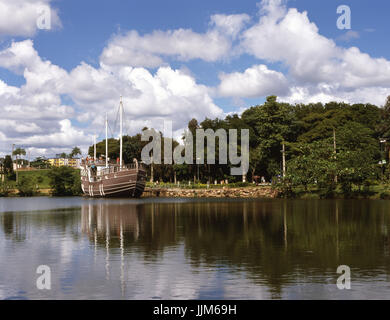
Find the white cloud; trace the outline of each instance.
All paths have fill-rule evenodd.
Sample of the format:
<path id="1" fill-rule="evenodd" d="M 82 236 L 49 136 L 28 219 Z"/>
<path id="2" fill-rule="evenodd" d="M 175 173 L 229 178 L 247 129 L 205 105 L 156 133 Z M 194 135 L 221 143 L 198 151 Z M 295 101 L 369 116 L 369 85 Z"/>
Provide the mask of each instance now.
<path id="1" fill-rule="evenodd" d="M 358 39 L 360 38 L 360 34 L 357 31 L 349 30 L 342 35 L 337 38 L 339 40 L 343 41 L 348 42 L 354 39 Z"/>
<path id="2" fill-rule="evenodd" d="M 307 12 L 300 12 L 294 8 L 287 9 L 282 0 L 263 0 L 260 5 L 261 17 L 257 23 L 242 33 L 241 38 L 241 46 L 243 51 L 268 62 L 282 62 L 288 69 L 291 88 L 301 88 L 308 94 L 313 91 L 312 87 L 316 88 L 314 97 L 318 97 L 317 92 L 322 97 L 332 97 L 338 100 L 348 97 L 352 98 L 351 93 L 357 93 L 365 88 L 374 88 L 379 92 L 385 92 L 390 86 L 390 61 L 383 58 L 374 58 L 355 47 L 347 48 L 338 47 L 334 41 L 321 35 L 317 26 L 309 20 Z M 386 95 L 379 98 L 384 101 Z"/>
<path id="3" fill-rule="evenodd" d="M 108 46 L 102 51 L 101 60 L 105 65 L 115 65 L 141 67 L 157 67 L 165 64 L 164 58 L 171 57 L 180 61 L 188 61 L 194 59 L 201 59 L 208 62 L 212 62 L 226 58 L 230 53 L 232 41 L 250 19 L 248 15 L 244 14 L 230 15 L 219 14 L 211 16 L 210 27 L 205 33 L 199 33 L 195 32 L 190 29 L 180 29 L 164 31 L 158 30 L 148 34 L 140 35 L 137 31 L 133 30 L 121 35 L 116 35 L 110 40 Z"/>
<path id="4" fill-rule="evenodd" d="M 266 65 L 256 65 L 247 69 L 242 73 L 236 72 L 228 74 L 223 73 L 219 75 L 221 82 L 218 88 L 218 92 L 221 96 L 255 98 L 270 95 L 283 95 L 287 93 L 288 89 L 288 81 L 282 73 L 271 70 L 268 69 Z"/>
<path id="5" fill-rule="evenodd" d="M 289 95 L 281 96 L 280 99 L 290 103 L 315 103 L 320 102 L 325 103 L 333 101 L 338 101 L 348 103 L 370 103 L 378 106 L 382 106 L 390 92 L 389 88 L 378 87 L 360 88 L 350 91 L 340 90 L 329 85 L 322 84 L 316 86 L 296 87 L 292 87 Z"/>
<path id="6" fill-rule="evenodd" d="M 79 130 L 73 127 L 69 119 L 64 119 L 59 121 L 60 127 L 58 131 L 44 136 L 40 135 L 33 135 L 29 137 L 24 137 L 18 140 L 18 144 L 28 145 L 28 146 L 45 148 L 50 147 L 58 147 L 58 146 L 70 148 L 81 143 L 87 143 L 91 141 L 91 139 L 87 139 L 90 141 L 85 141 L 86 137 L 81 129 Z"/>
<path id="7" fill-rule="evenodd" d="M 73 70 L 70 74 L 70 85 L 69 94 L 76 103 L 83 108 L 84 114 L 79 117 L 80 121 L 92 120 L 97 127 L 103 123 L 104 112 L 109 112 L 113 121 L 118 106 L 119 98 L 122 94 L 126 115 L 130 120 L 128 126 L 133 134 L 146 126 L 153 126 L 157 129 L 162 129 L 162 119 L 173 120 L 174 129 L 183 128 L 190 119 L 194 117 L 202 119 L 207 116 L 214 117 L 223 115 L 223 110 L 216 106 L 209 94 L 209 90 L 206 86 L 197 84 L 193 77 L 187 73 L 180 70 L 175 70 L 170 67 L 160 67 L 154 74 L 144 68 L 122 67 L 113 68 L 103 65 L 98 69 L 84 63 Z"/>
<path id="8" fill-rule="evenodd" d="M 237 35 L 250 20 L 250 17 L 246 14 L 238 14 L 228 15 L 220 14 L 216 14 L 211 16 L 210 20 L 212 25 L 214 25 L 224 34 L 231 36 L 232 38 L 236 38 Z"/>
<path id="9" fill-rule="evenodd" d="M 37 21 L 42 13 L 42 8 L 49 9 L 51 24 L 51 28 L 56 28 L 62 26 L 56 10 L 49 5 L 52 0 L 0 0 L 0 36 L 32 36 L 38 31 Z"/>
<path id="10" fill-rule="evenodd" d="M 191 118 L 198 118 L 223 116 L 223 110 L 216 106 L 209 94 L 209 88 L 196 82 L 192 75 L 186 70 L 175 70 L 168 66 L 158 68 L 155 74 L 145 68 L 122 66 L 109 66 L 102 63 L 98 69 L 83 62 L 69 72 L 47 61 L 42 60 L 34 48 L 31 39 L 19 42 L 14 42 L 7 48 L 0 52 L 0 66 L 23 76 L 27 82 L 20 87 L 9 86 L 0 80 L 0 112 L 6 116 L 0 121 L 9 141 L 0 143 L 0 150 L 8 150 L 10 141 L 37 150 L 44 150 L 48 153 L 64 151 L 75 145 L 87 146 L 91 141 L 90 137 L 103 131 L 105 113 L 108 112 L 113 132 L 119 98 L 122 94 L 126 113 L 125 133 L 134 134 L 146 126 L 162 130 L 163 120 L 173 120 L 173 128 L 176 133 L 184 128 Z M 75 107 L 63 105 L 61 95 L 66 95 L 74 101 Z M 80 122 L 90 122 L 82 129 L 78 129 L 70 122 L 76 119 Z"/>
<path id="11" fill-rule="evenodd" d="M 71 126 L 65 126 L 64 119 L 71 119 L 75 113 L 73 107 L 62 104 L 61 95 L 67 92 L 68 75 L 66 71 L 48 61 L 43 61 L 34 48 L 31 39 L 19 42 L 14 42 L 7 48 L 0 52 L 0 66 L 23 76 L 26 83 L 19 87 L 11 86 L 0 80 L 0 124 L 2 131 L 6 135 L 6 139 L 0 139 L 0 153 L 9 152 L 10 144 L 16 144 L 27 148 L 34 147 L 40 147 L 50 153 L 55 149 L 67 147 L 75 141 L 74 137 L 83 138 L 78 142 L 85 144 L 86 135 L 75 134 L 76 129 Z"/>
<path id="12" fill-rule="evenodd" d="M 137 31 L 130 31 L 123 35 L 119 35 L 113 38 L 103 52 L 101 56 L 101 61 L 106 64 L 115 65 L 150 67 L 156 67 L 163 64 L 163 60 L 161 56 L 171 56 L 181 61 L 186 61 L 199 58 L 208 61 L 215 61 L 225 56 L 230 48 L 230 41 L 216 30 L 211 30 L 204 34 L 200 34 L 188 29 L 178 29 L 171 31 L 154 31 L 153 33 L 140 36 Z"/>

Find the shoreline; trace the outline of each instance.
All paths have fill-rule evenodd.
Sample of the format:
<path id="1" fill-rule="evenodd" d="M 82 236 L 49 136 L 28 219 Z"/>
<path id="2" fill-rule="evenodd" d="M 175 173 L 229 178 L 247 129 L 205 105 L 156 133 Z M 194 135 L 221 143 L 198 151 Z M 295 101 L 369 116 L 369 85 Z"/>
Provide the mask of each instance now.
<path id="1" fill-rule="evenodd" d="M 249 198 L 278 198 L 279 191 L 268 186 L 258 186 L 256 187 L 231 187 L 211 188 L 207 189 L 199 188 L 188 189 L 184 188 L 144 188 L 146 189 L 140 198 L 152 197 L 171 198 L 240 198 L 244 199 Z M 32 195 L 32 197 L 51 196 L 51 189 L 40 189 L 37 194 Z M 18 189 L 11 189 L 9 195 L 6 197 L 13 197 L 24 198 L 18 195 Z M 81 196 L 83 195 L 74 195 L 74 197 Z"/>
<path id="2" fill-rule="evenodd" d="M 364 192 L 354 192 L 349 194 L 345 194 L 340 192 L 336 192 L 329 196 L 325 196 L 318 191 L 297 192 L 290 196 L 284 195 L 280 189 L 262 185 L 264 186 L 230 187 L 226 186 L 215 188 L 186 188 L 164 187 L 160 188 L 156 187 L 146 187 L 144 192 L 140 198 L 211 198 L 257 199 L 298 199 L 302 200 L 323 199 L 360 199 L 383 200 L 390 200 L 390 194 L 387 190 Z M 39 189 L 37 193 L 30 197 L 34 197 L 51 196 L 51 189 L 47 188 L 43 189 Z M 19 196 L 17 189 L 11 189 L 8 196 L 0 196 L 0 198 L 14 197 L 15 198 L 23 198 L 23 196 Z M 83 195 L 73 195 L 72 197 L 77 197 Z"/>

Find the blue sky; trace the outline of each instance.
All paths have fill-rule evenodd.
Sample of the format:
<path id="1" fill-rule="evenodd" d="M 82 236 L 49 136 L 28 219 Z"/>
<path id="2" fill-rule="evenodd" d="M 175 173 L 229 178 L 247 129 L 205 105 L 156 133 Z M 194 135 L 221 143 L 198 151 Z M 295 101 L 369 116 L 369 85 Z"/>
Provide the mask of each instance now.
<path id="1" fill-rule="evenodd" d="M 97 65 L 101 53 L 111 36 L 119 31 L 136 30 L 140 33 L 149 33 L 155 30 L 165 30 L 183 28 L 188 28 L 198 32 L 204 32 L 207 28 L 210 16 L 214 14 L 235 14 L 246 13 L 254 18 L 258 15 L 257 1 L 246 0 L 238 1 L 195 1 L 191 0 L 183 1 L 179 0 L 157 1 L 153 0 L 139 1 L 124 1 L 118 0 L 104 1 L 85 0 L 81 1 L 71 0 L 58 0 L 52 3 L 58 9 L 63 26 L 60 30 L 49 32 L 39 32 L 35 38 L 35 46 L 42 56 L 46 58 L 68 70 L 75 67 L 82 61 Z M 358 45 L 361 50 L 374 56 L 390 58 L 390 44 L 386 39 L 390 26 L 388 15 L 390 11 L 390 3 L 382 0 L 365 1 L 339 0 L 318 1 L 306 0 L 289 0 L 288 6 L 297 8 L 301 11 L 308 11 L 309 17 L 320 28 L 320 33 L 330 38 L 336 39 L 345 32 L 336 28 L 337 13 L 336 8 L 342 3 L 350 6 L 352 13 L 352 30 L 359 32 L 360 38 L 348 43 L 337 41 L 340 46 Z M 248 57 L 244 57 L 224 66 L 228 70 L 236 70 L 236 66 L 244 68 L 255 62 Z M 209 64 L 203 66 L 194 61 L 193 66 L 199 70 L 199 76 L 208 82 L 210 77 L 216 77 L 208 72 Z M 366 32 L 367 29 L 375 32 Z"/>
<path id="2" fill-rule="evenodd" d="M 145 125 L 158 127 L 163 119 L 173 121 L 177 135 L 192 117 L 222 117 L 231 112 L 241 112 L 249 106 L 262 103 L 267 95 L 277 94 L 281 99 L 292 103 L 335 100 L 381 104 L 390 92 L 390 53 L 388 40 L 390 3 L 381 0 L 367 1 L 338 0 L 320 1 L 305 0 L 221 1 L 148 1 L 0 0 L 4 8 L 0 25 L 0 80 L 4 83 L 0 90 L 0 108 L 4 109 L 3 115 L 16 108 L 18 115 L 5 116 L 0 131 L 0 155 L 5 153 L 11 142 L 22 143 L 35 154 L 52 154 L 76 144 L 85 148 L 90 142 L 91 136 L 98 131 L 104 112 L 114 110 L 121 93 L 130 117 L 128 125 L 134 133 Z M 48 6 L 52 15 L 52 27 L 49 31 L 36 29 L 36 7 Z M 335 10 L 341 4 L 350 6 L 352 30 L 339 30 L 335 24 L 339 16 Z M 15 11 L 24 19 L 19 21 Z M 32 112 L 36 117 L 26 119 Z"/>

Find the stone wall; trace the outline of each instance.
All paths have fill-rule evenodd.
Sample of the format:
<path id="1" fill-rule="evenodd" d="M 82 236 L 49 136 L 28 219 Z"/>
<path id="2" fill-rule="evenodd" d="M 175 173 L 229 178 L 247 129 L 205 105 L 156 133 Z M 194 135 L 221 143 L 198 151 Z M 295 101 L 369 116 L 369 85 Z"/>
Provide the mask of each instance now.
<path id="1" fill-rule="evenodd" d="M 198 189 L 182 189 L 178 188 L 164 189 L 160 189 L 151 191 L 144 191 L 143 197 L 157 197 L 180 198 L 276 198 L 278 194 L 278 191 L 273 189 L 270 187 L 254 187 L 234 188 L 230 188 L 224 187 L 222 188 Z"/>

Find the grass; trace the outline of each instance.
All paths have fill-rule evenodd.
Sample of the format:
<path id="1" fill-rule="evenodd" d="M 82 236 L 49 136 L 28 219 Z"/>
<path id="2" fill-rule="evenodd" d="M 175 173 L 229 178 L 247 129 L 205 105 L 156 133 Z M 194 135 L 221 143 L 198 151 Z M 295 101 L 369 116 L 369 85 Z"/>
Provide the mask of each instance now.
<path id="1" fill-rule="evenodd" d="M 353 186 L 351 193 L 346 194 L 343 192 L 340 186 L 338 186 L 333 193 L 332 197 L 339 199 L 390 199 L 390 185 L 385 183 L 378 183 L 370 186 L 358 188 L 357 186 Z M 307 190 L 302 187 L 293 187 L 293 197 L 300 199 L 318 199 L 327 197 L 324 190 L 319 189 L 315 186 L 309 186 Z"/>
<path id="2" fill-rule="evenodd" d="M 25 176 L 26 178 L 30 178 L 34 179 L 35 183 L 38 184 L 39 189 L 49 189 L 50 187 L 50 182 L 48 174 L 50 171 L 50 169 L 38 169 L 40 170 L 22 171 L 18 171 L 18 175 L 19 179 Z M 11 187 L 12 188 L 16 188 L 16 181 L 9 180 L 8 183 Z M 38 182 L 39 178 L 42 181 Z"/>

